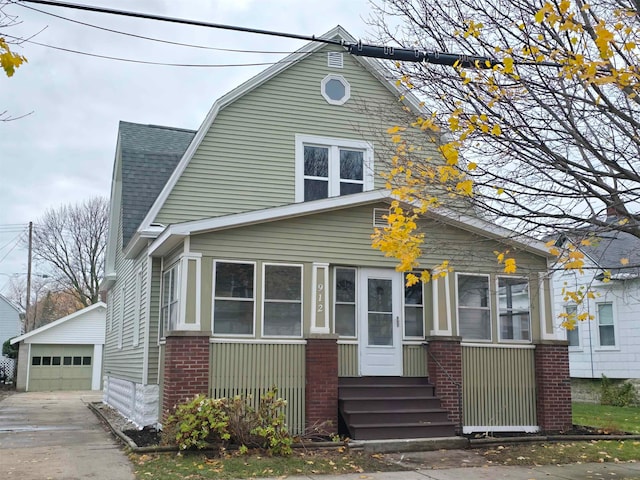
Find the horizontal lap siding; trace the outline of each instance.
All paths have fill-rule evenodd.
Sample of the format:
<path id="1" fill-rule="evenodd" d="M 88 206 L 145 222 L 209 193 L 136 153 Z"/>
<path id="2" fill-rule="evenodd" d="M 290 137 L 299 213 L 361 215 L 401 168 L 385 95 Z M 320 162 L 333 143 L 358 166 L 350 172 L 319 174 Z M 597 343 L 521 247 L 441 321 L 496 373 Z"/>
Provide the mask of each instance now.
<path id="1" fill-rule="evenodd" d="M 397 108 L 400 115 L 400 105 L 397 98 L 354 59 L 345 53 L 343 69 L 328 68 L 326 53 L 316 53 L 281 73 L 221 110 L 157 217 L 154 221 L 167 224 L 294 203 L 295 134 L 302 134 L 335 137 L 359 140 L 365 138 L 374 143 L 376 136 L 386 137 L 385 130 L 394 123 L 390 120 L 382 122 L 373 115 L 363 115 L 362 104 L 383 103 L 387 113 Z M 351 99 L 343 106 L 329 105 L 321 95 L 320 82 L 328 74 L 343 75 L 351 85 Z"/>
<path id="2" fill-rule="evenodd" d="M 465 426 L 536 426 L 536 392 L 534 350 L 521 348 L 500 348 L 463 346 L 463 409 Z"/>
<path id="3" fill-rule="evenodd" d="M 232 397 L 238 395 L 251 395 L 256 403 L 262 393 L 274 386 L 278 388 L 278 395 L 287 401 L 285 412 L 287 424 L 291 432 L 298 434 L 304 431 L 305 392 L 305 344 L 295 344 L 213 343 L 211 347 L 211 362 L 210 377 L 211 394 L 212 398 Z"/>

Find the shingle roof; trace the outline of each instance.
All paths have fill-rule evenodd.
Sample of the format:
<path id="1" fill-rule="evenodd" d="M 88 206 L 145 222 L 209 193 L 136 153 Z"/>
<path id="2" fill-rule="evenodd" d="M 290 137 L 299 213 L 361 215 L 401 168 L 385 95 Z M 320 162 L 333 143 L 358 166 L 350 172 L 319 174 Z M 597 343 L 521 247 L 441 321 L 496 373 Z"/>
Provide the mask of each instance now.
<path id="1" fill-rule="evenodd" d="M 585 253 L 602 268 L 606 270 L 610 270 L 613 278 L 635 278 L 640 276 L 640 239 L 626 232 L 613 231 L 597 234 L 597 239 L 590 247 L 582 247 Z M 621 262 L 622 258 L 627 260 L 626 266 Z"/>
<path id="2" fill-rule="evenodd" d="M 144 125 L 121 121 L 119 127 L 122 173 L 122 214 L 123 246 L 127 245 L 161 191 L 195 135 L 196 131 L 152 125 Z"/>

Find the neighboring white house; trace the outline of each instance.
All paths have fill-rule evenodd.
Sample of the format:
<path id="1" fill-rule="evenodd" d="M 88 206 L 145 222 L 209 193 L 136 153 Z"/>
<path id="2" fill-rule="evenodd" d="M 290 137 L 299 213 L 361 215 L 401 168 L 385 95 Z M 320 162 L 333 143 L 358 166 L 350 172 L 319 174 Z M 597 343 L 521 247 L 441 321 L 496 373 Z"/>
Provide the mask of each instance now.
<path id="1" fill-rule="evenodd" d="M 598 233 L 590 238 L 591 245 L 578 247 L 585 255 L 585 266 L 583 275 L 576 271 L 558 272 L 554 274 L 555 310 L 556 315 L 563 313 L 588 314 L 592 320 L 578 321 L 575 329 L 566 333 L 569 343 L 570 375 L 574 378 L 600 378 L 603 374 L 610 378 L 623 379 L 640 379 L 640 239 L 623 232 Z M 583 288 L 593 291 L 595 295 L 579 305 L 562 295 L 563 288 L 569 291 L 576 291 Z M 605 281 L 605 271 L 610 271 L 610 281 Z"/>
<path id="2" fill-rule="evenodd" d="M 8 340 L 22 333 L 22 326 L 20 318 L 20 309 L 4 296 L 0 294 L 0 348 Z M 12 378 L 14 369 L 14 360 L 2 355 L 0 350 L 0 381 L 8 378 Z"/>
<path id="3" fill-rule="evenodd" d="M 100 302 L 50 323 L 12 340 L 12 344 L 19 343 L 18 370 L 16 386 L 18 390 L 29 391 L 73 390 L 101 390 L 101 384 L 103 349 L 105 341 L 106 311 L 106 304 Z"/>

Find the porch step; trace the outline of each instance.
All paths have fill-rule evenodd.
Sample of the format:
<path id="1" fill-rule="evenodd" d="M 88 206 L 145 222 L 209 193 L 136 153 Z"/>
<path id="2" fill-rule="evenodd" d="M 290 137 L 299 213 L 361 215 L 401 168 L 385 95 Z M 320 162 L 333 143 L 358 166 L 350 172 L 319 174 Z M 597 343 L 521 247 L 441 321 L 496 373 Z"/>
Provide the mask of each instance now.
<path id="1" fill-rule="evenodd" d="M 441 407 L 440 399 L 434 395 L 434 386 L 429 383 L 427 378 L 417 377 L 360 377 L 358 378 L 341 378 L 339 382 L 339 409 L 341 417 L 351 438 L 359 440 L 450 437 L 455 435 L 455 424 L 448 420 L 448 412 Z"/>

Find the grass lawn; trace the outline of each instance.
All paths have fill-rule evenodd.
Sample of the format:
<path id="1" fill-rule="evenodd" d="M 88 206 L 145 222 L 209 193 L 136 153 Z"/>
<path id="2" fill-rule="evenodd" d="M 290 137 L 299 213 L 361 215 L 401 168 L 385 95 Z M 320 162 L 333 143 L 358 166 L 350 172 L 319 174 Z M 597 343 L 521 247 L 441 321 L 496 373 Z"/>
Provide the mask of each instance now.
<path id="1" fill-rule="evenodd" d="M 640 407 L 621 407 L 607 406 L 585 403 L 573 403 L 573 424 L 594 427 L 600 429 L 605 433 L 623 432 L 640 434 Z"/>

